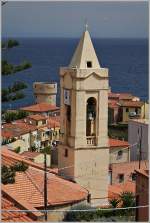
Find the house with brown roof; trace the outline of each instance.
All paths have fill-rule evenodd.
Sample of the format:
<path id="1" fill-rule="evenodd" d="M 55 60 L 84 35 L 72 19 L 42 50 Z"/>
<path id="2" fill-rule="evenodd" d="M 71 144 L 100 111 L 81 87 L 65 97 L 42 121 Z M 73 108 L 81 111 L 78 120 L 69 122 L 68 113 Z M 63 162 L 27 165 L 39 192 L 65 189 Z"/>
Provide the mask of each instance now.
<path id="1" fill-rule="evenodd" d="M 130 181 L 134 181 L 135 183 L 136 178 L 136 174 L 135 170 L 139 168 L 139 161 L 130 161 L 132 162 L 115 163 L 111 164 L 110 167 L 111 183 L 112 184 L 116 184 L 125 182 Z M 148 168 L 148 162 L 147 160 L 143 160 L 140 162 L 141 170 Z"/>
<path id="2" fill-rule="evenodd" d="M 140 101 L 128 101 L 120 100 L 118 104 L 119 104 L 119 111 L 120 115 L 119 119 L 121 119 L 118 121 L 125 123 L 127 123 L 130 119 L 135 118 L 142 118 L 144 114 L 142 112 L 142 107 L 144 106 L 144 102 Z"/>
<path id="3" fill-rule="evenodd" d="M 21 151 L 28 151 L 28 149 L 30 149 L 32 145 L 30 138 L 31 138 L 31 133 L 33 134 L 37 134 L 37 130 L 36 126 L 30 125 L 28 123 L 22 122 L 11 122 L 13 123 L 8 123 L 3 125 L 2 128 L 1 132 L 2 140 L 2 145 L 6 144 L 10 144 L 11 142 L 11 146 L 14 148 L 20 147 Z"/>
<path id="4" fill-rule="evenodd" d="M 21 171 L 17 172 L 16 171 L 15 182 L 11 184 L 3 184 L 2 189 L 8 194 L 11 199 L 17 199 L 21 206 L 26 205 L 21 202 L 27 203 L 26 210 L 39 210 L 39 212 L 44 209 L 44 171 L 38 165 L 26 160 L 20 155 L 15 153 L 12 155 L 13 152 L 6 149 L 5 147 L 2 151 L 2 165 L 8 164 L 10 167 L 10 160 L 14 160 L 14 162 L 18 162 L 21 160 L 26 163 L 31 164 L 26 171 L 22 172 Z M 78 184 L 65 180 L 53 173 L 48 171 L 47 174 L 47 206 L 48 210 L 53 210 L 54 208 L 58 210 L 68 210 L 73 205 L 78 204 L 83 202 L 87 202 L 88 191 Z M 48 212 L 48 221 L 57 221 L 62 220 L 64 212 L 62 213 L 58 213 Z M 42 220 L 41 216 L 36 220 Z M 44 216 L 43 219 L 44 221 Z"/>
<path id="5" fill-rule="evenodd" d="M 109 124 L 115 124 L 119 122 L 126 123 L 131 119 L 134 118 L 143 118 L 147 113 L 147 108 L 148 104 L 141 101 L 140 102 L 140 98 L 132 95 L 133 94 L 127 93 L 114 93 L 110 92 L 108 96 L 108 120 Z"/>
<path id="6" fill-rule="evenodd" d="M 34 114 L 36 115 L 30 115 L 23 119 L 17 120 L 11 123 L 4 124 L 2 127 L 2 144 L 11 144 L 10 146 L 14 148 L 20 147 L 20 152 L 26 151 L 30 150 L 35 149 L 39 150 L 43 148 L 51 145 L 53 141 L 59 141 L 60 137 L 60 117 L 56 116 L 52 117 L 47 117 L 43 115 L 39 114 Z"/>
<path id="7" fill-rule="evenodd" d="M 128 142 L 126 141 L 115 139 L 109 138 L 109 158 L 110 162 L 109 162 L 110 164 L 115 163 L 119 163 L 130 162 L 130 147 Z"/>
<path id="8" fill-rule="evenodd" d="M 29 160 L 34 161 L 32 162 L 43 164 L 44 162 L 44 153 L 37 152 L 25 151 L 19 155 L 23 156 L 25 159 Z M 46 157 L 47 161 L 47 166 L 50 167 L 51 165 L 51 155 L 49 154 L 48 153 Z"/>
<path id="9" fill-rule="evenodd" d="M 22 110 L 28 112 L 30 115 L 35 114 L 39 114 L 49 116 L 55 116 L 60 115 L 60 108 L 56 106 L 46 102 L 40 102 L 42 103 L 35 104 L 28 106 L 20 108 L 20 110 Z"/>

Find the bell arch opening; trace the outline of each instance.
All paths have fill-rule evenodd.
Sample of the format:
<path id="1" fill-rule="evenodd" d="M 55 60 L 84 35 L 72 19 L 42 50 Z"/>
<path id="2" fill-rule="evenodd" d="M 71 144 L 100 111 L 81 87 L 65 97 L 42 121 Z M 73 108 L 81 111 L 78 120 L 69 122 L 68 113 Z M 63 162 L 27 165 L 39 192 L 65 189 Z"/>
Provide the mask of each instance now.
<path id="1" fill-rule="evenodd" d="M 87 138 L 89 136 L 94 136 L 92 137 L 96 136 L 96 103 L 97 105 L 96 100 L 94 97 L 91 97 L 87 99 L 86 108 L 86 134 Z"/>

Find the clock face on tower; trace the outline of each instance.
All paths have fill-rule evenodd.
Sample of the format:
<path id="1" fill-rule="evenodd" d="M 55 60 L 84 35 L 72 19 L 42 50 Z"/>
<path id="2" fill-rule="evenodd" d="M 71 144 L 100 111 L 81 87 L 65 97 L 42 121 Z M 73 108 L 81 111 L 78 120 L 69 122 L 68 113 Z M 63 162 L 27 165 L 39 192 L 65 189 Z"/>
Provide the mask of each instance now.
<path id="1" fill-rule="evenodd" d="M 70 91 L 65 89 L 64 90 L 64 104 L 69 105 L 70 105 Z"/>

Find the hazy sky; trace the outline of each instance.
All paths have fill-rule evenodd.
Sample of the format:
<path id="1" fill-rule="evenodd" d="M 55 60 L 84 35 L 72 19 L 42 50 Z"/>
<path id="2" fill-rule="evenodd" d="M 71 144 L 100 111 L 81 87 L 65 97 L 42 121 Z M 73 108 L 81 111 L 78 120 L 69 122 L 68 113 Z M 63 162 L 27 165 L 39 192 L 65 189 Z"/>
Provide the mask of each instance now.
<path id="1" fill-rule="evenodd" d="M 32 37 L 76 37 L 80 36 L 84 28 L 85 19 L 87 19 L 89 25 L 89 29 L 93 37 L 137 37 L 139 38 L 144 37 L 148 37 L 148 2 L 140 1 L 142 2 L 72 2 L 23 2 L 9 2 L 2 7 L 2 37 L 17 37 L 21 36 Z"/>

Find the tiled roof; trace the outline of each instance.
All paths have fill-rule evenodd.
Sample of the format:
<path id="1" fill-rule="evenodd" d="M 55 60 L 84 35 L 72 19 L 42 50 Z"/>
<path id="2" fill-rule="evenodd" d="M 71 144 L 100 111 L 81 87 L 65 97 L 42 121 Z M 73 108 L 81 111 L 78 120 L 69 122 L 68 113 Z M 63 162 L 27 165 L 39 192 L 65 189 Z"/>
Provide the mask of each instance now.
<path id="1" fill-rule="evenodd" d="M 141 107 L 144 103 L 145 102 L 139 101 L 119 101 L 120 106 L 125 107 Z"/>
<path id="2" fill-rule="evenodd" d="M 39 168 L 37 168 L 38 166 L 34 164 L 35 165 L 29 165 L 29 168 L 24 172 L 16 172 L 15 180 L 15 184 L 11 184 L 3 185 L 4 189 L 11 193 L 16 193 L 18 198 L 22 200 L 24 200 L 29 204 L 33 206 L 34 208 L 43 206 L 44 196 L 43 192 L 44 188 L 43 181 L 44 183 L 44 171 Z M 78 201 L 85 200 L 87 196 L 87 191 L 77 184 L 66 180 L 56 175 L 49 172 L 47 175 L 48 193 L 48 205 L 52 206 L 59 205 L 63 205 L 68 203 L 70 204 Z M 6 155 L 8 159 L 9 158 L 10 163 L 8 164 L 12 163 L 12 157 L 9 152 L 8 154 L 7 152 L 7 156 L 3 149 L 2 152 L 2 163 L 4 162 L 3 157 L 6 159 Z M 24 158 L 19 159 L 20 155 L 16 154 L 17 155 L 16 160 L 20 161 Z M 34 162 L 31 162 L 26 160 L 22 160 L 26 163 L 30 164 Z"/>
<path id="3" fill-rule="evenodd" d="M 20 154 L 22 156 L 26 158 L 30 158 L 28 159 L 34 158 L 40 155 L 41 153 L 43 156 L 43 153 L 36 152 L 24 151 L 24 152 Z"/>
<path id="4" fill-rule="evenodd" d="M 129 146 L 129 143 L 126 141 L 115 139 L 109 138 L 109 144 L 110 148 L 117 147 L 125 147 Z"/>
<path id="5" fill-rule="evenodd" d="M 112 163 L 110 166 L 111 172 L 112 170 L 112 174 L 113 176 L 111 177 L 115 178 L 119 175 L 117 174 L 124 174 L 125 178 L 130 178 L 132 173 L 136 172 L 134 171 L 138 169 L 139 165 L 139 161 L 129 161 L 131 162 L 116 163 Z M 147 169 L 148 165 L 149 165 L 148 160 L 141 160 L 141 169 Z"/>
<path id="6" fill-rule="evenodd" d="M 42 120 L 46 120 L 48 118 L 46 116 L 38 114 L 34 114 L 36 115 L 30 115 L 26 118 L 28 118 L 38 121 Z"/>
<path id="7" fill-rule="evenodd" d="M 113 100 L 108 100 L 108 107 L 111 108 L 118 108 L 119 107 L 118 102 L 119 101 Z"/>
<path id="8" fill-rule="evenodd" d="M 116 98 L 117 99 L 118 98 L 119 100 L 119 95 L 121 94 L 117 93 L 114 93 L 110 92 L 109 94 L 108 92 L 108 98 Z"/>
<path id="9" fill-rule="evenodd" d="M 2 133 L 1 133 L 3 137 L 8 138 L 13 137 L 17 137 L 30 132 L 31 131 L 32 131 L 36 130 L 36 126 L 31 125 L 26 123 L 20 122 L 13 122 L 15 123 L 10 123 L 4 124 L 2 129 Z"/>
<path id="10" fill-rule="evenodd" d="M 110 92 L 108 95 L 108 98 L 112 98 L 122 100 L 131 100 L 136 96 L 131 95 L 133 94 L 127 93 L 114 93 Z"/>
<path id="11" fill-rule="evenodd" d="M 60 127 L 60 123 L 59 119 L 54 119 L 57 117 L 49 117 L 47 120 L 47 126 L 50 128 L 54 128 L 58 127 L 59 128 Z M 58 120 L 58 121 L 57 122 L 57 120 Z"/>
<path id="12" fill-rule="evenodd" d="M 35 104 L 30 106 L 20 108 L 20 110 L 22 110 L 32 112 L 45 112 L 59 110 L 59 107 L 57 107 L 48 103 L 44 102 L 44 103 Z"/>
<path id="13" fill-rule="evenodd" d="M 149 170 L 147 169 L 136 169 L 135 171 L 139 174 L 143 175 L 149 178 Z"/>
<path id="14" fill-rule="evenodd" d="M 44 205 L 44 171 L 37 170 L 36 168 L 30 167 L 24 172 L 16 172 L 15 180 L 15 184 L 10 184 L 4 185 L 4 188 L 9 192 L 16 192 L 18 197 L 23 200 L 24 200 L 31 205 L 36 208 L 36 207 L 40 207 Z M 53 174 L 49 173 L 48 175 L 47 173 L 47 178 L 48 200 L 48 205 L 53 206 L 57 205 L 61 205 L 69 203 L 70 204 L 78 201 L 85 200 L 87 196 L 87 191 L 79 186 L 79 185 L 63 179 Z"/>
<path id="15" fill-rule="evenodd" d="M 126 191 L 131 192 L 133 192 L 135 195 L 136 187 L 135 182 L 131 181 L 126 181 L 128 182 L 122 183 L 117 184 L 109 185 L 108 190 L 108 195 L 109 199 L 112 198 L 116 198 L 123 192 L 128 192 Z"/>
<path id="16" fill-rule="evenodd" d="M 21 155 L 14 152 L 10 150 L 8 146 L 2 146 L 1 149 L 1 155 L 2 155 L 1 157 L 2 165 L 10 166 L 16 164 L 19 160 L 20 162 L 22 161 L 27 164 L 38 169 L 43 170 L 44 170 L 44 166 L 43 164 L 35 163 L 31 161 L 26 159 L 22 156 Z M 48 171 L 55 174 L 59 171 L 56 169 L 52 169 L 48 168 Z"/>
<path id="17" fill-rule="evenodd" d="M 2 211 L 1 219 L 2 221 L 13 222 L 31 222 L 34 220 L 30 218 L 27 214 L 28 213 L 22 212 L 11 212 L 7 211 L 7 212 L 4 211 L 3 213 Z M 6 197 L 2 197 L 1 201 L 2 207 L 1 205 L 2 209 L 3 210 L 20 210 L 20 208 L 16 207 L 16 205 L 11 201 L 7 198 Z"/>

